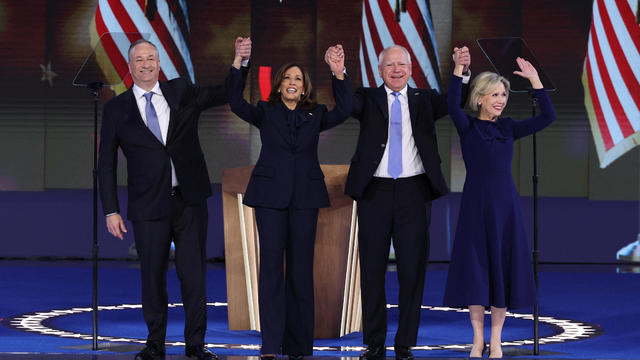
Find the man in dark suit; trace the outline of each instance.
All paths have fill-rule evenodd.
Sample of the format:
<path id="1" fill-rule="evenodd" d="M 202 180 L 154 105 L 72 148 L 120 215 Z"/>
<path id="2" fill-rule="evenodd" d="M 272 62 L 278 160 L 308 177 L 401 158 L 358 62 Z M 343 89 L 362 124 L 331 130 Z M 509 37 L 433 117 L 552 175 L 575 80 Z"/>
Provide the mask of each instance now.
<path id="1" fill-rule="evenodd" d="M 386 357 L 385 343 L 387 328 L 385 278 L 391 238 L 395 249 L 399 287 L 399 320 L 394 346 L 397 359 L 413 359 L 410 347 L 416 344 L 429 244 L 428 229 L 432 200 L 449 192 L 441 170 L 436 138 L 435 121 L 448 114 L 446 96 L 433 90 L 415 89 L 407 86 L 411 73 L 411 56 L 403 46 L 391 46 L 380 53 L 378 69 L 384 85 L 377 88 L 360 88 L 355 92 L 352 116 L 360 121 L 360 131 L 356 151 L 351 161 L 345 192 L 358 202 L 359 254 L 361 269 L 361 281 L 364 343 L 368 346 L 361 359 L 377 359 Z M 456 48 L 453 57 L 454 62 L 466 65 L 465 72 L 470 64 L 470 55 L 465 46 L 464 51 Z"/>
<path id="2" fill-rule="evenodd" d="M 180 282 L 185 314 L 185 352 L 188 357 L 199 359 L 217 359 L 216 355 L 206 349 L 204 341 L 206 329 L 206 255 L 207 211 L 206 198 L 211 195 L 210 182 L 197 131 L 200 112 L 210 107 L 227 103 L 225 85 L 198 87 L 181 78 L 165 82 L 158 82 L 160 66 L 157 48 L 151 42 L 142 39 L 130 44 L 128 67 L 134 82 L 132 88 L 105 104 L 103 114 L 98 171 L 101 198 L 109 232 L 120 239 L 127 230 L 121 216 L 117 196 L 117 149 L 121 148 L 127 160 L 128 184 L 128 218 L 133 224 L 136 247 L 141 266 L 143 315 L 148 328 L 147 346 L 135 356 L 136 360 L 164 359 L 168 301 L 166 282 L 170 244 L 175 243 L 175 265 Z M 236 53 L 248 60 L 251 42 L 241 45 L 236 41 Z"/>

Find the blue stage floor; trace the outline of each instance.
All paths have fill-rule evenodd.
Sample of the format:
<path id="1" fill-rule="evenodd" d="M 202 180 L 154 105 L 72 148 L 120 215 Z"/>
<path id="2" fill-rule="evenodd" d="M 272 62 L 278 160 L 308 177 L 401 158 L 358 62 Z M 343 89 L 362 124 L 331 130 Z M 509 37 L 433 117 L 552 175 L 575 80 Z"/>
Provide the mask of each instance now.
<path id="1" fill-rule="evenodd" d="M 144 342 L 146 331 L 139 305 L 139 273 L 136 262 L 101 261 L 99 273 L 99 296 L 101 308 L 99 319 L 100 351 L 91 350 L 92 319 L 90 309 L 91 305 L 92 267 L 89 261 L 12 261 L 0 261 L 0 359 L 132 359 Z M 533 324 L 526 308 L 507 317 L 503 336 L 505 357 L 555 359 L 640 359 L 640 274 L 620 273 L 613 267 L 583 266 L 542 266 L 540 275 L 541 355 L 534 357 L 532 353 Z M 416 358 L 466 358 L 472 335 L 468 319 L 468 313 L 440 307 L 446 276 L 446 266 L 437 265 L 429 267 L 423 300 L 423 309 Z M 213 351 L 230 360 L 258 356 L 261 336 L 255 331 L 228 331 L 227 324 L 225 271 L 223 264 L 210 264 L 208 268 L 208 327 L 206 341 Z M 167 359 L 184 359 L 182 342 L 183 318 L 178 282 L 174 270 L 168 273 L 169 300 L 176 305 L 170 309 L 167 336 Z M 315 342 L 315 357 L 358 357 L 362 344 L 361 333 L 354 333 L 338 339 L 320 339 Z M 397 318 L 397 284 L 393 270 L 388 272 L 389 333 L 386 343 L 392 347 Z M 393 357 L 393 351 L 388 351 L 388 356 Z"/>

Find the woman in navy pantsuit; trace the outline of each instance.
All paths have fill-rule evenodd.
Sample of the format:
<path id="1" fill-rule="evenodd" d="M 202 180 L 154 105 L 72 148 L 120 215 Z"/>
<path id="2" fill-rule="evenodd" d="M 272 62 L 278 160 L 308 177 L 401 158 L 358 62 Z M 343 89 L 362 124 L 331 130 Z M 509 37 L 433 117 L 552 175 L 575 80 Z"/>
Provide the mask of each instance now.
<path id="1" fill-rule="evenodd" d="M 332 81 L 336 106 L 330 112 L 325 105 L 316 104 L 311 98 L 311 85 L 309 75 L 302 66 L 291 63 L 280 68 L 275 75 L 269 99 L 252 106 L 243 99 L 242 94 L 245 80 L 240 69 L 242 58 L 236 57 L 226 81 L 229 104 L 236 115 L 260 129 L 262 148 L 245 193 L 244 204 L 255 208 L 255 212 L 260 241 L 259 305 L 262 341 L 261 357 L 273 359 L 278 352 L 295 359 L 312 354 L 313 342 L 314 318 L 313 258 L 318 209 L 330 205 L 327 191 L 317 154 L 319 133 L 341 123 L 347 119 L 351 111 L 352 94 L 344 70 L 344 53 L 340 44 L 328 49 L 325 57 L 334 75 Z M 284 270 L 286 253 L 286 276 Z M 250 39 L 238 39 L 243 42 Z"/>

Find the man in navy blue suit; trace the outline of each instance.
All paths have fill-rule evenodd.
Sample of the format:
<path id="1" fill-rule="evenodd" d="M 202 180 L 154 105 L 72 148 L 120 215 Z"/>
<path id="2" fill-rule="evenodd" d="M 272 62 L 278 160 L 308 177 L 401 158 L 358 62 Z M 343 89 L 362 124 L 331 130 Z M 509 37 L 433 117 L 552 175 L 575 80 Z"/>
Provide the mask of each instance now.
<path id="1" fill-rule="evenodd" d="M 378 69 L 385 84 L 377 88 L 361 88 L 355 91 L 352 116 L 360 121 L 360 132 L 356 150 L 350 165 L 345 192 L 358 202 L 359 243 L 363 320 L 363 339 L 368 348 L 360 357 L 367 360 L 384 358 L 386 354 L 385 344 L 387 328 L 385 277 L 391 238 L 395 249 L 399 287 L 399 320 L 394 346 L 396 358 L 406 360 L 414 358 L 409 348 L 416 345 L 429 244 L 428 229 L 432 200 L 449 192 L 441 170 L 434 121 L 448 114 L 446 96 L 432 90 L 411 88 L 407 84 L 411 74 L 411 60 L 409 52 L 402 46 L 390 46 L 380 53 Z M 471 61 L 468 49 L 453 54 L 454 62 L 464 64 L 466 72 Z"/>
<path id="2" fill-rule="evenodd" d="M 121 216 L 117 196 L 117 166 L 118 148 L 122 149 L 127 161 L 128 183 L 128 218 L 133 224 L 136 247 L 141 266 L 143 315 L 148 328 L 147 345 L 134 359 L 149 360 L 164 358 L 168 302 L 166 283 L 170 244 L 175 243 L 175 264 L 180 283 L 185 313 L 185 352 L 188 357 L 199 359 L 217 359 L 216 355 L 206 349 L 204 339 L 206 328 L 206 241 L 208 214 L 206 200 L 211 194 L 210 180 L 197 132 L 200 112 L 210 107 L 227 103 L 225 85 L 196 87 L 181 77 L 164 83 L 158 81 L 160 65 L 157 49 L 153 43 L 142 39 L 131 44 L 129 51 L 129 70 L 134 82 L 133 87 L 104 105 L 98 168 L 101 198 L 109 232 L 120 239 L 127 230 Z M 236 53 L 248 58 L 251 48 L 236 43 Z"/>

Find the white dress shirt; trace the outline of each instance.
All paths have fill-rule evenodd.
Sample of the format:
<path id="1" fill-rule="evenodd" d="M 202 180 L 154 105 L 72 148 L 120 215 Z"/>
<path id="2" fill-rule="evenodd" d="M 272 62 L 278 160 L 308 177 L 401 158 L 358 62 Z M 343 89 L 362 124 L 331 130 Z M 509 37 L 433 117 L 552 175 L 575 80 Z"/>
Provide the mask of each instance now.
<path id="1" fill-rule="evenodd" d="M 399 178 L 409 177 L 425 173 L 424 167 L 413 138 L 407 95 L 407 85 L 400 92 L 398 99 L 401 105 L 402 119 L 402 172 L 399 176 Z M 389 144 L 389 138 L 387 137 L 384 154 L 374 175 L 376 177 L 393 178 L 388 172 Z M 388 113 L 391 114 L 391 107 L 396 97 L 391 93 L 394 92 L 385 85 L 384 87 L 387 93 L 388 109 Z"/>
<path id="2" fill-rule="evenodd" d="M 151 101 L 156 111 L 161 132 L 163 141 L 166 145 L 170 116 L 170 109 L 168 103 L 163 95 L 158 83 L 150 90 L 153 94 Z M 139 110 L 144 123 L 148 126 L 147 122 L 145 109 L 147 101 L 144 95 L 146 91 L 134 84 L 133 87 L 133 91 L 137 104 Z M 179 184 L 175 172 L 175 168 L 171 159 L 171 166 L 172 186 L 178 186 Z"/>
<path id="3" fill-rule="evenodd" d="M 401 104 L 402 118 L 402 165 L 403 170 L 399 178 L 415 176 L 426 172 L 416 146 L 412 133 L 412 129 L 408 104 L 407 93 L 408 88 L 406 85 L 400 92 L 398 98 Z M 387 136 L 387 141 L 385 145 L 385 150 L 379 165 L 374 174 L 375 177 L 393 178 L 388 172 L 388 155 L 389 139 Z M 391 107 L 396 97 L 392 93 L 393 91 L 385 85 L 384 88 L 387 93 L 388 109 L 388 114 L 391 114 Z M 462 79 L 463 84 L 469 83 L 471 74 L 469 69 L 467 73 L 462 75 Z M 390 118 L 389 123 L 388 134 L 390 131 Z"/>

